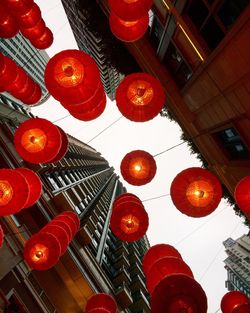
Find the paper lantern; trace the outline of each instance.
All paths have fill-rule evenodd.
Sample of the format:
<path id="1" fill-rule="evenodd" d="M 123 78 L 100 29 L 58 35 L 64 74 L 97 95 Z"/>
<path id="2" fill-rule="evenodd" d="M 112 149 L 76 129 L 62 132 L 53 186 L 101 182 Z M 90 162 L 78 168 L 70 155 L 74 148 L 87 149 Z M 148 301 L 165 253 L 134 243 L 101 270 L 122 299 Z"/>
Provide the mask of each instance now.
<path id="1" fill-rule="evenodd" d="M 149 18 L 148 13 L 139 19 L 134 21 L 129 21 L 123 20 L 117 16 L 111 11 L 109 18 L 109 23 L 111 31 L 115 37 L 122 41 L 127 42 L 133 42 L 139 40 L 146 33 L 148 26 L 149 22 Z"/>
<path id="2" fill-rule="evenodd" d="M 18 23 L 20 28 L 30 28 L 35 26 L 41 19 L 41 11 L 39 7 L 36 3 L 33 3 L 33 4 L 29 11 L 26 13 L 22 15 L 17 16 Z"/>
<path id="3" fill-rule="evenodd" d="M 70 104 L 79 104 L 90 99 L 93 95 L 99 85 L 100 77 L 97 65 L 93 59 L 87 54 L 82 51 L 74 50 L 66 50 L 60 52 L 51 58 L 48 63 L 45 70 L 45 83 L 48 90 L 54 98 L 61 102 Z"/>
<path id="4" fill-rule="evenodd" d="M 69 243 L 73 237 L 73 235 L 72 230 L 70 226 L 67 222 L 68 221 L 57 219 L 59 218 L 55 218 L 49 223 L 52 225 L 60 226 L 62 228 L 67 232 L 67 235 L 69 239 Z"/>
<path id="5" fill-rule="evenodd" d="M 20 156 L 25 160 L 32 163 L 46 163 L 55 158 L 59 151 L 61 147 L 61 136 L 60 132 L 57 127 L 50 122 L 44 119 L 38 118 L 34 118 L 26 121 L 21 124 L 17 129 L 14 136 L 14 141 L 16 149 Z"/>
<path id="6" fill-rule="evenodd" d="M 155 262 L 152 266 L 147 274 L 146 279 L 146 283 L 148 291 L 151 294 L 159 282 L 166 277 L 173 274 L 183 274 L 193 278 L 193 274 L 189 266 L 181 259 L 174 257 L 163 257 Z"/>
<path id="7" fill-rule="evenodd" d="M 30 10 L 34 4 L 34 1 L 32 0 L 3 0 L 4 4 L 8 7 L 12 14 L 14 14 L 17 16 L 19 16 L 25 14 L 30 11 Z"/>
<path id="8" fill-rule="evenodd" d="M 3 38 L 10 38 L 15 37 L 19 30 L 18 25 L 16 21 L 12 15 L 10 14 L 9 13 L 3 5 L 0 5 L 0 37 Z"/>
<path id="9" fill-rule="evenodd" d="M 47 27 L 45 27 L 44 31 L 40 37 L 34 39 L 30 39 L 31 42 L 34 47 L 38 49 L 46 49 L 50 47 L 52 45 L 53 41 L 53 34 L 49 28 Z"/>
<path id="10" fill-rule="evenodd" d="M 65 211 L 59 215 L 62 216 L 66 216 L 71 218 L 74 222 L 76 226 L 76 231 L 78 231 L 80 227 L 80 220 L 78 216 L 75 212 L 69 211 Z"/>
<path id="11" fill-rule="evenodd" d="M 4 234 L 1 224 L 0 226 L 0 249 L 2 247 L 4 240 Z"/>
<path id="12" fill-rule="evenodd" d="M 117 197 L 116 198 L 113 203 L 113 209 L 119 204 L 125 202 L 131 201 L 135 201 L 142 205 L 143 207 L 141 200 L 135 195 L 131 193 L 125 193 L 123 194 L 122 194 Z"/>
<path id="13" fill-rule="evenodd" d="M 142 204 L 135 201 L 126 201 L 128 202 L 123 202 L 113 208 L 111 217 L 110 224 L 111 229 L 115 236 L 121 240 L 131 242 L 138 240 L 145 235 L 148 227 L 148 217 L 147 213 L 143 207 Z"/>
<path id="14" fill-rule="evenodd" d="M 108 0 L 109 4 L 111 11 L 112 11 L 123 20 L 132 21 L 136 20 L 146 15 L 152 6 L 153 2 L 152 0 Z"/>
<path id="15" fill-rule="evenodd" d="M 222 193 L 220 182 L 218 180 L 212 173 L 205 169 L 192 167 L 185 170 L 178 174 L 174 179 L 171 185 L 170 192 L 172 200 L 177 209 L 184 214 L 193 217 L 201 217 L 206 216 L 213 212 L 217 207 L 221 199 Z"/>
<path id="16" fill-rule="evenodd" d="M 141 150 L 136 150 L 126 154 L 121 163 L 120 167 L 121 173 L 124 179 L 129 183 L 133 185 L 139 186 L 144 185 L 148 183 L 154 178 L 156 171 L 156 163 L 154 159 L 150 154 L 145 151 Z"/>
<path id="17" fill-rule="evenodd" d="M 88 121 L 93 120 L 97 118 L 104 112 L 106 105 L 106 98 L 103 98 L 97 105 L 96 107 L 89 111 L 81 113 L 77 113 L 70 111 L 69 111 L 71 115 L 77 119 L 84 121 Z"/>
<path id="18" fill-rule="evenodd" d="M 234 195 L 236 203 L 244 213 L 249 214 L 250 214 L 250 176 L 247 176 L 240 180 L 236 186 Z"/>
<path id="19" fill-rule="evenodd" d="M 164 105 L 165 101 L 165 94 L 160 82 L 155 78 L 148 74 L 144 73 L 134 73 L 136 74 L 131 74 L 125 77 L 118 87 L 116 93 L 116 103 L 120 111 L 124 116 L 130 120 L 137 122 L 144 122 L 149 120 L 153 118 L 160 113 Z"/>
<path id="20" fill-rule="evenodd" d="M 40 179 L 38 175 L 33 171 L 27 168 L 17 168 L 16 171 L 22 174 L 25 178 L 28 184 L 29 190 L 29 194 L 27 202 L 24 207 L 25 208 L 31 207 L 31 206 L 35 204 L 40 197 L 42 192 L 42 184 Z"/>
<path id="21" fill-rule="evenodd" d="M 61 247 L 61 251 L 60 256 L 64 254 L 66 251 L 68 247 L 70 240 L 70 238 L 67 232 L 63 227 L 56 224 L 52 222 L 48 223 L 39 233 L 48 233 L 53 235 L 57 238 L 59 242 Z"/>
<path id="22" fill-rule="evenodd" d="M 67 224 L 70 228 L 72 237 L 70 239 L 71 241 L 79 229 L 80 227 L 80 221 L 77 215 L 73 212 L 64 212 L 55 217 L 53 221 L 61 221 Z"/>
<path id="23" fill-rule="evenodd" d="M 249 313 L 250 311 L 250 301 L 247 296 L 243 293 L 239 291 L 230 291 L 224 295 L 221 301 L 221 309 L 222 313 Z"/>
<path id="24" fill-rule="evenodd" d="M 6 91 L 12 94 L 13 93 L 17 92 L 21 89 L 23 89 L 26 83 L 27 79 L 27 75 L 26 73 L 21 67 L 17 66 L 16 71 L 17 74 L 15 80 L 13 81 L 8 85 L 5 88 Z"/>
<path id="25" fill-rule="evenodd" d="M 24 176 L 18 172 L 14 170 L 8 169 L 0 169 L 0 216 L 4 216 L 17 213 L 19 211 L 24 207 L 25 207 L 29 197 L 29 187 L 27 182 Z"/>
<path id="26" fill-rule="evenodd" d="M 149 248 L 149 249 L 146 253 L 143 258 L 143 271 L 145 275 L 146 276 L 147 276 L 150 269 L 153 265 L 156 262 L 162 258 L 167 257 L 173 257 L 177 258 L 182 259 L 181 254 L 178 252 L 179 251 L 172 246 L 167 244 L 158 244 Z"/>
<path id="27" fill-rule="evenodd" d="M 32 27 L 28 28 L 22 28 L 21 26 L 20 31 L 21 31 L 23 36 L 30 40 L 34 40 L 41 37 L 44 34 L 46 26 L 44 21 L 42 18 L 37 24 Z"/>
<path id="28" fill-rule="evenodd" d="M 101 312 L 106 313 L 106 312 L 111 313 L 117 313 L 117 305 L 113 297 L 110 295 L 103 293 L 99 293 L 92 296 L 88 299 L 85 311 L 87 313 Z"/>
<path id="29" fill-rule="evenodd" d="M 12 83 L 16 79 L 17 75 L 17 66 L 15 62 L 11 59 L 5 56 L 3 56 L 0 52 L 1 57 L 0 64 L 0 85 L 4 88 Z"/>
<path id="30" fill-rule="evenodd" d="M 60 161 L 65 155 L 67 153 L 69 144 L 68 137 L 64 131 L 59 127 L 57 125 L 58 130 L 60 131 L 61 137 L 61 141 L 62 141 L 60 150 L 59 151 L 55 158 L 54 157 L 51 161 L 50 159 L 50 163 L 54 163 Z"/>
<path id="31" fill-rule="evenodd" d="M 151 307 L 152 313 L 166 313 L 164 312 L 173 313 L 179 312 L 198 313 L 207 313 L 207 298 L 205 293 L 200 285 L 192 278 L 186 275 L 182 274 L 172 274 L 162 279 L 155 288 L 151 296 Z"/>
<path id="32" fill-rule="evenodd" d="M 18 99 L 19 99 L 23 102 L 24 102 L 26 98 L 30 98 L 34 92 L 35 90 L 35 83 L 30 77 L 26 75 L 26 79 L 25 83 L 22 88 L 14 90 L 12 90 L 11 94 Z"/>
<path id="33" fill-rule="evenodd" d="M 55 265 L 58 261 L 61 254 L 61 247 L 59 241 L 55 236 L 50 233 L 39 232 L 39 233 L 34 235 L 26 242 L 24 250 L 24 259 L 32 269 L 39 270 L 45 270 L 49 269 Z"/>
<path id="34" fill-rule="evenodd" d="M 29 105 L 33 105 L 37 103 L 41 98 L 42 94 L 41 87 L 36 83 L 35 82 L 35 87 L 33 93 L 29 96 L 31 97 L 23 98 L 25 97 L 21 96 L 22 101 L 26 104 Z"/>

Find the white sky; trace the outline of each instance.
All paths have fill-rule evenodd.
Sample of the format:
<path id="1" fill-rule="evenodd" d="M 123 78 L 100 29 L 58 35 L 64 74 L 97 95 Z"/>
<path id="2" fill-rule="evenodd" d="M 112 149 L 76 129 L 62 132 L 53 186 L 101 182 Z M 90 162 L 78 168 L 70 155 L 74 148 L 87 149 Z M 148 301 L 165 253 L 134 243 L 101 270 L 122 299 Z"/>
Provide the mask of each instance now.
<path id="1" fill-rule="evenodd" d="M 188 217 L 182 214 L 174 207 L 169 196 L 158 199 L 144 202 L 150 223 L 147 235 L 151 244 L 166 243 L 173 245 L 178 249 L 186 263 L 191 267 L 195 278 L 202 286 L 208 296 L 208 313 L 214 313 L 219 309 L 222 296 L 227 292 L 225 288 L 226 273 L 223 262 L 226 256 L 222 242 L 229 237 L 236 239 L 247 232 L 247 227 L 242 224 L 242 219 L 236 216 L 231 208 L 224 201 L 220 204 L 216 211 L 207 217 L 197 219 Z M 165 118 L 159 116 L 149 122 L 141 123 L 135 123 L 128 120 L 124 117 L 95 139 L 89 143 L 93 147 L 102 154 L 115 169 L 116 173 L 120 175 L 120 163 L 125 154 L 133 150 L 142 149 L 154 155 L 180 142 L 180 129 L 178 125 Z M 152 182 L 144 186 L 134 187 L 125 182 L 128 192 L 132 192 L 143 200 L 163 195 L 169 194 L 170 185 L 174 177 L 183 169 L 194 166 L 200 166 L 199 161 L 191 155 L 185 143 L 184 144 L 155 158 L 157 165 L 157 173 Z M 47 51 L 51 57 L 62 50 L 71 49 L 78 49 L 61 4 L 61 0 L 37 0 L 36 2 L 41 8 L 43 17 L 48 27 L 54 32 L 54 43 Z M 97 119 L 89 122 L 85 122 L 69 117 L 55 123 L 70 134 L 86 143 L 121 116 L 114 102 L 108 101 L 105 112 Z M 54 121 L 69 114 L 57 101 L 51 97 L 46 103 L 32 109 L 33 114 Z"/>

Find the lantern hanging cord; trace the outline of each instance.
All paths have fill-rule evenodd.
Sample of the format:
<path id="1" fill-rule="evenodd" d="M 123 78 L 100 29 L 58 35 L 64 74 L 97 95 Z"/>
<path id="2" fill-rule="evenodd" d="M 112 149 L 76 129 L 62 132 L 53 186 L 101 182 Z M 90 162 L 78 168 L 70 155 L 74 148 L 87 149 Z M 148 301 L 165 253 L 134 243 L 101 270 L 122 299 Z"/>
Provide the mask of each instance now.
<path id="1" fill-rule="evenodd" d="M 90 140 L 86 143 L 88 144 L 99 136 L 108 129 L 116 123 L 122 118 L 124 117 L 122 116 L 120 116 L 120 117 L 105 128 Z"/>
<path id="2" fill-rule="evenodd" d="M 164 154 L 164 153 L 169 151 L 175 148 L 184 144 L 185 142 L 186 141 L 182 141 L 182 142 L 171 147 L 157 154 L 153 155 L 153 157 L 156 157 L 162 154 Z"/>
<path id="3" fill-rule="evenodd" d="M 170 194 L 166 194 L 159 196 L 147 199 L 141 201 L 144 202 L 149 201 L 157 199 L 164 197 L 170 196 Z"/>
<path id="4" fill-rule="evenodd" d="M 69 114 L 56 120 L 51 123 L 55 123 L 64 119 L 71 116 L 71 114 Z"/>

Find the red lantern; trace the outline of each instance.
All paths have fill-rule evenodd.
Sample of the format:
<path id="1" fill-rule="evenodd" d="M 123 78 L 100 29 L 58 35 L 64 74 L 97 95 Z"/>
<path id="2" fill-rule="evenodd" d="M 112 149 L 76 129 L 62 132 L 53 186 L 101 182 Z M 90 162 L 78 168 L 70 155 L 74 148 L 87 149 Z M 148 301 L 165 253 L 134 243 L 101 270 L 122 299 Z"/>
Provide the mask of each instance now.
<path id="1" fill-rule="evenodd" d="M 25 14 L 31 9 L 34 4 L 34 1 L 32 0 L 4 0 L 5 5 L 8 7 L 11 13 L 17 15 L 17 16 Z"/>
<path id="2" fill-rule="evenodd" d="M 121 240 L 131 242 L 138 240 L 145 235 L 148 227 L 148 216 L 141 202 L 137 201 L 125 201 L 127 202 L 122 202 L 117 205 L 113 208 L 112 214 L 110 222 L 110 226 L 112 231 L 115 235 L 117 237 Z"/>
<path id="3" fill-rule="evenodd" d="M 179 312 L 198 313 L 207 313 L 207 300 L 206 295 L 203 290 L 201 286 L 192 278 L 186 275 L 180 274 L 174 274 L 166 277 L 161 280 L 155 288 L 151 296 L 151 307 L 152 313 L 166 313 L 164 312 L 173 313 Z"/>
<path id="4" fill-rule="evenodd" d="M 0 85 L 4 88 L 12 83 L 16 79 L 17 75 L 17 66 L 15 62 L 11 59 L 5 56 L 3 56 L 0 52 L 1 57 L 0 64 Z"/>
<path id="5" fill-rule="evenodd" d="M 4 240 L 4 234 L 1 224 L 0 226 L 0 249 L 2 247 Z"/>
<path id="6" fill-rule="evenodd" d="M 151 247 L 150 248 L 146 253 L 144 256 L 143 261 L 143 270 L 146 277 L 147 277 L 148 273 L 149 273 L 150 269 L 153 265 L 156 262 L 162 258 L 167 257 L 173 257 L 177 258 L 182 259 L 181 255 L 180 254 L 173 246 L 166 244 L 158 244 Z"/>
<path id="7" fill-rule="evenodd" d="M 66 134 L 61 128 L 57 126 L 58 130 L 60 131 L 61 137 L 62 142 L 61 147 L 58 153 L 54 159 L 50 160 L 50 163 L 55 163 L 59 161 L 64 157 L 67 152 L 69 144 L 68 138 Z"/>
<path id="8" fill-rule="evenodd" d="M 79 229 L 80 227 L 80 222 L 78 216 L 73 212 L 64 212 L 55 217 L 53 221 L 61 221 L 67 224 L 70 228 L 72 237 L 70 239 L 71 241 Z"/>
<path id="9" fill-rule="evenodd" d="M 20 28 L 20 32 L 21 31 L 23 36 L 30 40 L 34 40 L 41 37 L 45 31 L 46 26 L 44 21 L 42 18 L 35 26 L 28 28 Z"/>
<path id="10" fill-rule="evenodd" d="M 99 84 L 100 78 L 98 68 L 94 60 L 87 54 L 81 51 L 75 50 L 65 50 L 57 54 L 49 60 L 45 70 L 45 83 L 48 90 L 54 98 L 61 102 L 70 104 L 79 104 L 89 100 L 93 96 Z"/>
<path id="11" fill-rule="evenodd" d="M 113 203 L 113 210 L 117 205 L 118 207 L 118 204 L 130 201 L 134 202 L 132 201 L 134 201 L 142 205 L 141 200 L 135 195 L 131 193 L 126 193 L 122 194 L 117 197 Z"/>
<path id="12" fill-rule="evenodd" d="M 26 81 L 22 88 L 18 89 L 20 90 L 16 89 L 16 90 L 11 92 L 12 96 L 16 97 L 16 98 L 21 100 L 24 103 L 26 98 L 30 98 L 34 92 L 35 88 L 36 88 L 36 84 L 35 83 L 30 77 L 26 75 Z"/>
<path id="13" fill-rule="evenodd" d="M 250 311 L 250 301 L 247 296 L 243 293 L 239 291 L 233 291 L 226 293 L 223 297 L 221 301 L 221 309 L 222 313 L 249 313 Z"/>
<path id="14" fill-rule="evenodd" d="M 104 293 L 100 293 L 92 296 L 88 299 L 85 311 L 87 313 L 95 313 L 100 312 L 107 313 L 105 312 L 112 313 L 117 313 L 117 305 L 113 297 L 110 295 Z"/>
<path id="15" fill-rule="evenodd" d="M 69 111 L 71 115 L 77 119 L 84 121 L 89 121 L 97 118 L 104 112 L 106 105 L 106 98 L 103 98 L 97 105 L 96 107 L 89 111 L 81 113 L 77 113 L 70 111 Z"/>
<path id="16" fill-rule="evenodd" d="M 61 247 L 59 241 L 55 236 L 50 233 L 39 232 L 39 233 L 34 235 L 26 242 L 24 250 L 24 258 L 30 267 L 36 270 L 45 270 L 49 269 L 55 265 L 58 261 L 61 254 Z"/>
<path id="17" fill-rule="evenodd" d="M 234 197 L 237 204 L 244 213 L 249 214 L 250 214 L 250 176 L 247 176 L 245 177 L 239 181 L 235 189 Z"/>
<path id="18" fill-rule="evenodd" d="M 22 174 L 25 178 L 28 184 L 29 188 L 29 194 L 27 202 L 24 207 L 25 208 L 31 207 L 31 206 L 35 204 L 40 197 L 42 192 L 42 184 L 40 179 L 38 175 L 33 171 L 27 168 L 17 168 L 16 171 Z"/>
<path id="19" fill-rule="evenodd" d="M 11 93 L 11 94 L 16 92 L 23 88 L 24 88 L 25 85 L 27 80 L 27 75 L 26 73 L 21 67 L 17 66 L 16 70 L 17 74 L 16 79 L 10 83 L 10 84 L 5 87 L 7 88 L 5 88 L 7 92 Z"/>
<path id="20" fill-rule="evenodd" d="M 155 78 L 148 74 L 144 73 L 134 73 L 136 74 L 131 74 L 125 77 L 118 87 L 116 93 L 116 101 L 118 108 L 123 115 L 130 120 L 137 122 L 144 122 L 149 120 L 153 118 L 158 114 L 159 114 L 163 107 L 165 102 L 165 94 L 160 82 Z"/>
<path id="21" fill-rule="evenodd" d="M 80 226 L 80 221 L 78 216 L 75 212 L 69 211 L 65 211 L 59 215 L 62 216 L 66 216 L 72 219 L 74 222 L 76 226 L 76 233 L 79 230 Z"/>
<path id="22" fill-rule="evenodd" d="M 144 185 L 148 183 L 154 178 L 156 171 L 156 163 L 154 159 L 150 154 L 145 151 L 141 150 L 136 150 L 126 154 L 121 163 L 120 169 L 123 177 L 127 182 L 133 185 L 139 186 Z"/>
<path id="23" fill-rule="evenodd" d="M 171 185 L 170 193 L 173 202 L 177 209 L 183 213 L 189 216 L 194 217 L 202 217 L 208 215 L 214 211 L 218 205 L 221 199 L 222 193 L 220 182 L 218 180 L 212 173 L 205 169 L 199 168 L 189 168 L 183 171 L 176 176 Z"/>
<path id="24" fill-rule="evenodd" d="M 53 223 L 53 220 L 45 226 L 39 233 L 48 233 L 53 235 L 57 238 L 59 242 L 61 247 L 61 251 L 60 256 L 64 254 L 66 251 L 68 247 L 70 240 L 70 238 L 67 232 L 63 227 L 58 225 L 55 223 Z"/>
<path id="25" fill-rule="evenodd" d="M 33 105 L 37 103 L 41 98 L 42 94 L 41 87 L 36 83 L 35 82 L 35 87 L 33 92 L 30 96 L 30 97 L 25 98 L 23 97 L 21 98 L 24 103 L 28 105 Z"/>
<path id="26" fill-rule="evenodd" d="M 18 172 L 14 170 L 8 169 L 0 169 L 0 216 L 3 216 L 17 213 L 19 211 L 26 206 L 27 201 L 29 197 L 29 189 L 28 184 L 24 176 Z"/>
<path id="27" fill-rule="evenodd" d="M 153 2 L 152 0 L 109 0 L 109 4 L 111 11 L 112 11 L 118 16 L 122 19 L 128 21 L 134 21 L 146 15 L 152 6 Z"/>
<path id="28" fill-rule="evenodd" d="M 58 219 L 58 216 L 61 216 L 59 215 L 53 219 L 50 223 L 51 224 L 59 226 L 64 229 L 67 233 L 68 239 L 69 237 L 69 243 L 73 237 L 73 235 L 72 230 L 70 226 L 67 222 L 68 221 Z"/>
<path id="29" fill-rule="evenodd" d="M 30 28 L 36 25 L 41 19 L 41 11 L 39 7 L 36 3 L 33 3 L 33 5 L 30 10 L 26 13 L 22 15 L 17 16 L 18 22 L 20 28 Z"/>
<path id="30" fill-rule="evenodd" d="M 111 11 L 109 18 L 109 23 L 111 31 L 115 37 L 122 41 L 127 42 L 133 42 L 139 40 L 146 33 L 148 26 L 149 22 L 149 18 L 148 14 L 145 15 L 139 19 L 138 19 L 134 21 L 130 21 L 122 20 Z"/>
<path id="31" fill-rule="evenodd" d="M 19 31 L 18 26 L 15 20 L 11 14 L 9 14 L 5 7 L 2 5 L 0 5 L 0 37 L 3 38 L 11 38 L 15 36 L 18 32 Z"/>
<path id="32" fill-rule="evenodd" d="M 38 118 L 34 118 L 28 120 L 24 122 L 18 127 L 14 136 L 14 141 L 16 149 L 20 156 L 25 160 L 32 163 L 46 163 L 55 158 L 59 151 L 61 147 L 61 137 L 60 132 L 55 125 L 48 121 L 44 119 Z"/>
<path id="33" fill-rule="evenodd" d="M 45 27 L 45 29 L 41 36 L 37 38 L 33 39 L 30 39 L 33 46 L 38 49 L 45 49 L 49 48 L 52 45 L 53 41 L 53 34 L 49 28 L 47 27 Z"/>

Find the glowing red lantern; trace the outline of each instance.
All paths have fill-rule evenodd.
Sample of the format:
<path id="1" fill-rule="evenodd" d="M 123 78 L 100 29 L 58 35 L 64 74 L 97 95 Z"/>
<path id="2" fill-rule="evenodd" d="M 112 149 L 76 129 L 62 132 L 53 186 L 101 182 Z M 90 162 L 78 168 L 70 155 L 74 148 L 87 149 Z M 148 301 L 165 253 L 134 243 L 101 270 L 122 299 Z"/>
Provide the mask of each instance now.
<path id="1" fill-rule="evenodd" d="M 113 208 L 115 208 L 119 204 L 124 202 L 131 201 L 133 202 L 134 201 L 140 204 L 142 205 L 140 206 L 143 206 L 141 200 L 135 195 L 131 193 L 126 193 L 119 195 L 115 200 L 113 203 Z"/>
<path id="2" fill-rule="evenodd" d="M 75 235 L 76 234 L 80 227 L 80 221 L 78 217 L 74 212 L 70 212 L 66 211 L 67 212 L 64 212 L 55 217 L 53 221 L 61 221 L 67 224 L 70 228 L 71 232 L 71 236 L 73 236 L 69 239 L 72 240 Z"/>
<path id="3" fill-rule="evenodd" d="M 202 217 L 208 215 L 214 211 L 217 207 L 221 199 L 222 193 L 220 182 L 218 180 L 212 173 L 205 169 L 192 167 L 184 170 L 175 177 L 171 185 L 170 193 L 173 202 L 177 209 L 183 213 L 189 216 L 194 217 Z"/>
<path id="4" fill-rule="evenodd" d="M 36 270 L 46 270 L 54 266 L 58 261 L 61 254 L 61 247 L 59 241 L 55 236 L 50 233 L 39 232 L 31 237 L 25 244 L 24 253 L 24 258 L 30 267 Z"/>
<path id="5" fill-rule="evenodd" d="M 141 150 L 136 150 L 126 154 L 121 163 L 120 169 L 123 177 L 127 182 L 133 185 L 139 186 L 144 185 L 148 183 L 154 178 L 156 171 L 156 163 L 154 159 L 150 154 L 145 151 Z"/>
<path id="6" fill-rule="evenodd" d="M 37 83 L 33 83 L 35 84 L 35 87 L 32 94 L 28 97 L 24 98 L 25 97 L 21 96 L 21 100 L 26 104 L 29 105 L 33 105 L 37 103 L 41 98 L 42 94 L 41 88 Z"/>
<path id="7" fill-rule="evenodd" d="M 1 58 L 0 61 L 0 85 L 4 88 L 12 83 L 16 79 L 17 75 L 17 66 L 15 62 L 11 59 L 5 56 L 4 57 L 2 53 L 0 53 Z"/>
<path id="8" fill-rule="evenodd" d="M 13 96 L 25 103 L 25 99 L 28 98 L 30 98 L 34 92 L 35 88 L 35 83 L 30 77 L 26 75 L 26 79 L 25 83 L 22 88 L 14 90 L 11 92 L 12 96 Z"/>
<path id="9" fill-rule="evenodd" d="M 118 16 L 122 19 L 128 21 L 134 21 L 138 19 L 147 14 L 151 7 L 152 7 L 153 1 L 151 0 L 109 0 L 109 4 L 111 11 L 112 11 Z"/>
<path id="10" fill-rule="evenodd" d="M 61 137 L 62 142 L 61 147 L 58 153 L 54 159 L 50 160 L 50 163 L 54 163 L 59 161 L 64 157 L 68 150 L 69 143 L 68 138 L 66 134 L 61 128 L 57 126 L 58 130 L 60 131 Z"/>
<path id="11" fill-rule="evenodd" d="M 179 312 L 198 313 L 207 313 L 207 300 L 206 295 L 201 286 L 192 278 L 186 275 L 182 274 L 172 274 L 162 279 L 157 285 L 154 289 L 151 298 L 151 307 L 152 313 L 166 313 L 164 312 L 173 313 Z"/>
<path id="12" fill-rule="evenodd" d="M 145 15 L 139 19 L 132 21 L 122 20 L 111 11 L 109 18 L 109 23 L 111 31 L 115 37 L 116 37 L 120 40 L 126 42 L 133 42 L 139 40 L 146 33 L 148 26 L 149 22 L 149 18 L 148 14 Z"/>
<path id="13" fill-rule="evenodd" d="M 17 74 L 16 79 L 10 83 L 10 84 L 5 87 L 6 91 L 12 94 L 13 93 L 20 90 L 20 89 L 24 88 L 25 85 L 27 80 L 27 75 L 26 73 L 21 67 L 17 66 L 16 70 Z"/>
<path id="14" fill-rule="evenodd" d="M 113 297 L 110 295 L 103 293 L 99 293 L 92 296 L 88 299 L 85 311 L 87 313 L 107 313 L 117 313 L 117 305 Z"/>
<path id="15" fill-rule="evenodd" d="M 0 216 L 3 216 L 17 213 L 19 211 L 26 206 L 27 201 L 29 197 L 29 187 L 27 182 L 24 176 L 18 172 L 14 170 L 8 169 L 0 169 Z"/>
<path id="16" fill-rule="evenodd" d="M 14 141 L 16 149 L 20 156 L 25 160 L 32 163 L 46 163 L 55 158 L 59 151 L 61 147 L 61 136 L 60 132 L 57 127 L 50 122 L 44 119 L 38 118 L 34 118 L 26 121 L 21 124 L 17 129 L 14 136 Z"/>
<path id="17" fill-rule="evenodd" d="M 32 0 L 4 0 L 5 5 L 7 6 L 12 13 L 13 14 L 17 15 L 17 16 L 25 14 L 31 9 L 34 4 L 34 1 Z"/>
<path id="18" fill-rule="evenodd" d="M 42 184 L 40 179 L 38 175 L 33 171 L 27 168 L 17 168 L 16 171 L 22 174 L 25 178 L 28 184 L 29 188 L 29 194 L 27 202 L 24 207 L 25 208 L 31 207 L 31 206 L 35 204 L 40 197 L 42 192 Z"/>
<path id="19" fill-rule="evenodd" d="M 39 7 L 36 3 L 33 3 L 33 4 L 29 11 L 26 13 L 22 15 L 17 16 L 18 22 L 20 28 L 30 28 L 36 25 L 41 19 L 41 11 Z"/>
<path id="20" fill-rule="evenodd" d="M 77 113 L 70 111 L 69 111 L 71 115 L 77 119 L 84 121 L 89 121 L 97 118 L 104 112 L 106 105 L 106 98 L 103 98 L 97 105 L 96 107 L 89 111 L 81 113 Z"/>
<path id="21" fill-rule="evenodd" d="M 110 225 L 111 229 L 115 236 L 121 240 L 131 242 L 135 241 L 139 239 L 144 236 L 147 230 L 148 226 L 148 216 L 141 202 L 133 201 L 125 201 L 127 202 L 122 202 L 117 205 L 113 207 L 112 215 L 111 216 Z"/>
<path id="22" fill-rule="evenodd" d="M 50 47 L 52 45 L 53 41 L 53 34 L 49 28 L 47 27 L 45 27 L 45 29 L 41 36 L 37 38 L 33 39 L 30 39 L 32 45 L 38 49 L 46 49 Z"/>
<path id="23" fill-rule="evenodd" d="M 1 224 L 0 226 L 0 249 L 2 247 L 4 240 L 4 234 Z"/>
<path id="24" fill-rule="evenodd" d="M 175 274 L 183 274 L 193 278 L 193 274 L 189 266 L 181 259 L 174 257 L 165 257 L 156 261 L 152 266 L 147 274 L 146 278 L 147 288 L 149 293 L 151 294 L 159 282 L 160 281 L 164 278 L 170 275 Z"/>
<path id="25" fill-rule="evenodd" d="M 55 225 L 59 226 L 64 229 L 67 233 L 67 237 L 69 238 L 69 243 L 73 237 L 73 235 L 72 230 L 70 226 L 67 222 L 68 221 L 58 219 L 57 217 L 61 215 L 59 215 L 53 219 L 50 223 L 51 225 Z"/>
<path id="26" fill-rule="evenodd" d="M 143 261 L 143 270 L 146 277 L 147 277 L 149 271 L 153 264 L 159 260 L 165 257 L 173 257 L 177 258 L 182 259 L 182 258 L 180 254 L 177 249 L 176 250 L 173 246 L 166 244 L 158 244 L 151 247 L 150 248 L 146 253 L 144 256 Z"/>
<path id="27" fill-rule="evenodd" d="M 237 204 L 244 213 L 249 214 L 250 214 L 250 176 L 247 176 L 245 177 L 239 181 L 235 189 L 234 197 Z"/>
<path id="28" fill-rule="evenodd" d="M 3 38 L 10 38 L 16 36 L 16 35 L 18 32 L 19 31 L 18 26 L 15 20 L 12 15 L 8 13 L 8 12 L 4 6 L 0 5 L 0 37 Z"/>
<path id="29" fill-rule="evenodd" d="M 65 50 L 57 54 L 49 60 L 45 70 L 45 83 L 48 90 L 54 98 L 61 102 L 70 104 L 79 104 L 89 100 L 95 92 L 99 84 L 100 78 L 98 68 L 94 60 L 87 54 L 81 51 L 75 50 Z"/>
<path id="30" fill-rule="evenodd" d="M 118 87 L 116 93 L 116 101 L 118 108 L 123 115 L 130 120 L 137 122 L 144 122 L 149 120 L 153 118 L 158 114 L 159 114 L 163 107 L 165 102 L 165 94 L 160 82 L 155 78 L 148 74 L 144 73 L 134 73 L 136 74 L 131 74 L 125 77 Z"/>
<path id="31" fill-rule="evenodd" d="M 42 18 L 37 24 L 32 27 L 28 28 L 20 28 L 20 32 L 21 31 L 23 36 L 30 40 L 36 40 L 34 39 L 39 38 L 44 34 L 46 26 L 44 21 Z"/>
<path id="32" fill-rule="evenodd" d="M 63 227 L 58 225 L 55 223 L 53 223 L 53 220 L 45 226 L 39 233 L 48 233 L 53 235 L 57 238 L 59 242 L 61 247 L 61 251 L 60 256 L 64 254 L 66 251 L 68 247 L 70 240 L 70 238 L 67 232 Z"/>
<path id="33" fill-rule="evenodd" d="M 226 293 L 223 297 L 221 301 L 221 309 L 222 313 L 249 313 L 250 311 L 250 301 L 247 296 L 243 293 L 239 291 L 233 291 Z"/>
<path id="34" fill-rule="evenodd" d="M 80 221 L 78 216 L 75 212 L 69 211 L 65 211 L 59 215 L 62 216 L 66 216 L 72 219 L 74 222 L 76 226 L 76 233 L 79 230 L 80 226 Z"/>

